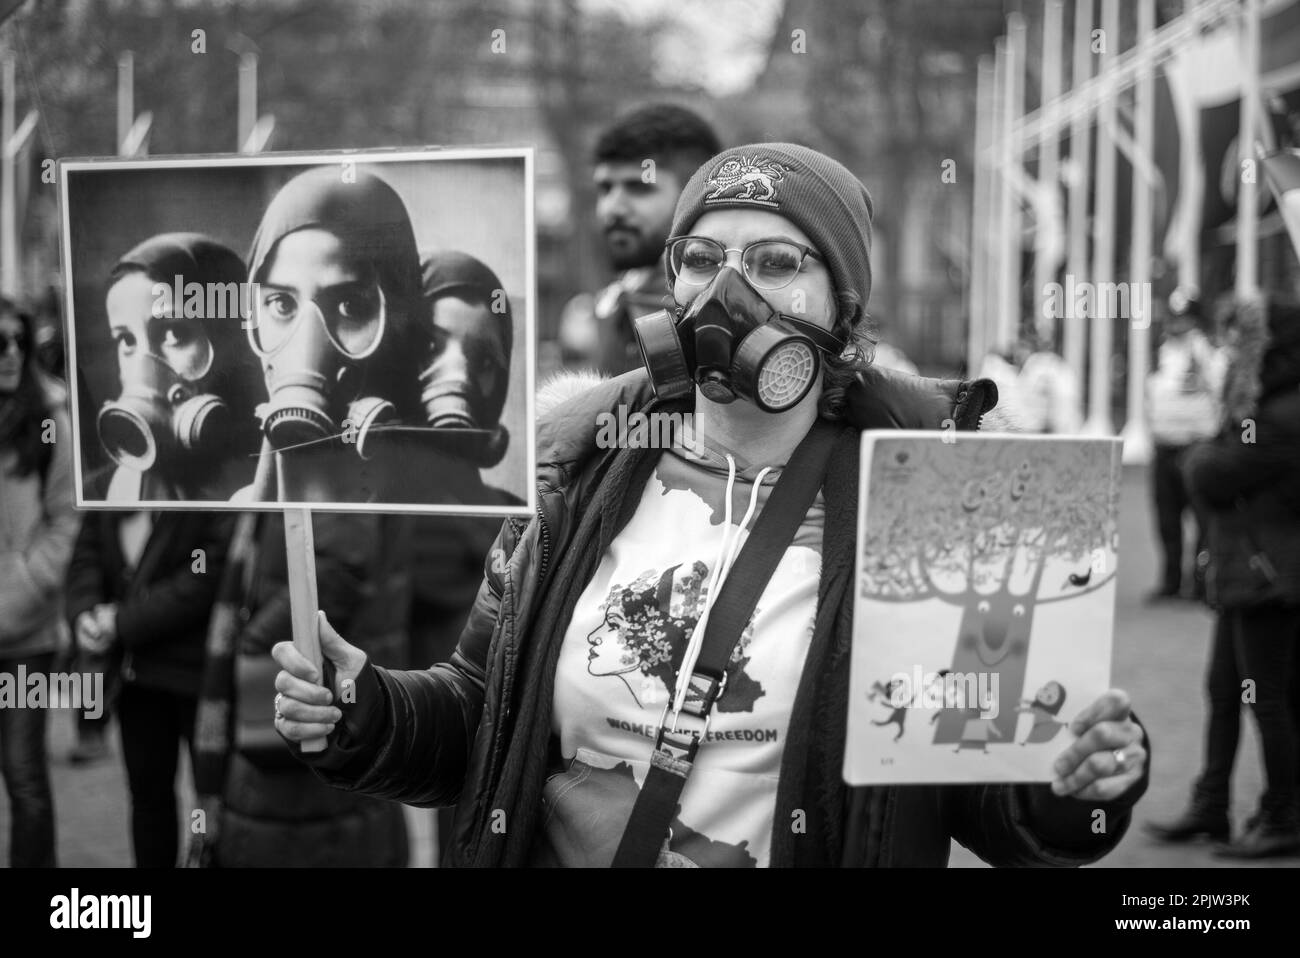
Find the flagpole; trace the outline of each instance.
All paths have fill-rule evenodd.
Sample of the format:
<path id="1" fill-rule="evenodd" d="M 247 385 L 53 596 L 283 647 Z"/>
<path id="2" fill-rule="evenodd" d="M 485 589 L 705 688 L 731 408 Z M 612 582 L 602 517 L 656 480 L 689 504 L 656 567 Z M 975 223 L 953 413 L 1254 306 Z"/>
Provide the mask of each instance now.
<path id="1" fill-rule="evenodd" d="M 6 297 L 13 298 L 18 294 L 17 209 L 15 155 L 12 149 L 16 116 L 15 63 L 11 54 L 3 58 L 3 78 L 2 107 L 0 107 L 0 147 L 4 148 L 0 160 L 0 244 L 0 289 Z"/>
<path id="2" fill-rule="evenodd" d="M 119 155 L 127 154 L 126 143 L 135 119 L 133 100 L 133 55 L 130 51 L 120 54 L 118 61 L 117 112 L 117 139 Z"/>
<path id="3" fill-rule="evenodd" d="M 1067 274 L 1082 282 L 1089 275 L 1089 251 L 1087 231 L 1089 196 L 1091 178 L 1091 114 L 1076 109 L 1071 117 L 1070 134 L 1070 159 L 1071 173 L 1068 198 L 1068 241 Z M 1071 97 L 1089 81 L 1092 73 L 1091 31 L 1094 0 L 1076 0 L 1073 33 L 1073 60 Z M 1073 312 L 1074 303 L 1067 303 L 1067 318 L 1064 331 L 1063 356 L 1076 383 L 1084 385 L 1088 319 Z M 1083 408 L 1077 408 L 1077 419 L 1082 420 Z M 1078 392 L 1081 406 L 1084 391 L 1081 387 Z"/>
<path id="4" fill-rule="evenodd" d="M 1004 266 L 1008 244 L 1007 235 L 1010 229 L 1010 205 L 1013 195 L 1010 185 L 1005 179 L 1004 171 L 1009 151 L 1009 142 L 1006 105 L 1008 81 L 1007 56 L 1007 37 L 1001 36 L 995 42 L 995 67 L 994 124 L 992 145 L 993 169 L 994 230 L 992 254 L 992 274 L 994 286 L 994 309 L 986 319 L 986 352 L 996 350 L 1001 345 L 998 341 L 1002 324 L 1001 316 L 1007 307 L 1006 272 Z"/>
<path id="5" fill-rule="evenodd" d="M 979 59 L 977 69 L 975 151 L 970 253 L 970 284 L 967 357 L 967 376 L 977 376 L 981 361 L 987 350 L 987 317 L 993 312 L 990 308 L 991 226 L 990 181 L 992 176 L 991 149 L 992 142 L 991 129 L 993 117 L 993 63 L 987 55 Z"/>
<path id="6" fill-rule="evenodd" d="M 1237 261 L 1235 292 L 1239 300 L 1253 296 L 1258 290 L 1258 219 L 1257 193 L 1258 165 L 1254 148 L 1257 137 L 1257 106 L 1260 102 L 1260 51 L 1259 0 L 1244 0 L 1242 40 L 1243 84 L 1241 99 L 1238 144 L 1238 192 L 1236 257 Z"/>
<path id="7" fill-rule="evenodd" d="M 1083 432 L 1092 435 L 1112 436 L 1114 432 L 1111 410 L 1111 362 L 1114 317 L 1109 315 L 1110 296 L 1103 303 L 1100 293 L 1115 282 L 1115 209 L 1116 155 L 1112 133 L 1116 114 L 1115 98 L 1118 91 L 1111 90 L 1110 95 L 1102 98 L 1099 110 L 1096 137 L 1097 172 L 1093 238 L 1094 258 L 1091 278 L 1096 292 L 1088 320 L 1091 333 L 1088 410 Z M 1100 71 L 1102 76 L 1114 78 L 1114 62 L 1120 37 L 1118 0 L 1102 0 L 1102 34 L 1104 41 Z"/>
<path id="8" fill-rule="evenodd" d="M 1005 34 L 995 43 L 995 64 L 996 88 L 994 108 L 997 119 L 993 141 L 996 229 L 993 256 L 993 271 L 995 286 L 995 306 L 986 323 L 986 352 L 1002 349 L 1003 316 L 1010 308 L 1009 282 L 1007 265 L 1009 258 L 1012 210 L 1015 199 L 1014 188 L 1005 175 L 1010 161 L 1010 119 L 1007 107 L 1010 88 L 1009 38 Z"/>
<path id="9" fill-rule="evenodd" d="M 1025 21 L 1021 15 L 1014 13 L 1007 18 L 1006 70 L 1003 142 L 1004 150 L 1002 169 L 1004 177 L 1003 209 L 1002 291 L 1003 307 L 998 316 L 997 347 L 1006 349 L 1017 339 L 1021 323 L 1021 267 L 1023 220 L 1020 202 L 1014 187 L 1013 172 L 1023 170 L 1023 135 L 1018 132 L 1019 121 L 1023 113 L 1026 36 Z"/>
<path id="10" fill-rule="evenodd" d="M 1183 235 L 1178 265 L 1178 284 L 1185 290 L 1195 290 L 1199 293 L 1200 277 L 1201 197 L 1204 189 L 1194 189 L 1195 184 L 1203 183 L 1204 174 L 1200 143 L 1200 110 L 1194 106 L 1188 111 L 1186 131 L 1181 131 L 1181 137 L 1178 204 L 1180 208 L 1178 220 Z M 1199 0 L 1184 0 L 1184 16 L 1195 22 Z"/>
<path id="11" fill-rule="evenodd" d="M 1060 95 L 1063 83 L 1062 29 L 1063 0 L 1045 0 L 1041 58 L 1042 66 L 1042 85 L 1040 101 L 1045 111 L 1055 119 L 1057 107 L 1055 102 Z M 1047 286 L 1055 280 L 1056 263 L 1048 261 L 1046 254 L 1048 249 L 1047 223 L 1043 222 L 1041 203 L 1035 236 L 1035 275 L 1032 301 L 1034 320 L 1038 337 L 1054 344 L 1059 317 L 1044 317 L 1043 303 Z M 1059 131 L 1048 136 L 1039 146 L 1038 181 L 1040 190 L 1050 190 L 1054 205 L 1059 188 Z"/>
<path id="12" fill-rule="evenodd" d="M 1150 293 L 1153 222 L 1152 182 L 1140 172 L 1136 161 L 1133 165 L 1130 261 L 1130 310 L 1134 310 L 1133 293 L 1137 291 L 1144 314 L 1139 317 L 1131 312 L 1129 325 L 1127 398 L 1122 457 L 1125 464 L 1146 464 L 1150 462 L 1153 450 L 1145 406 L 1145 383 L 1150 361 L 1150 329 L 1153 298 Z M 1140 160 L 1153 161 L 1154 133 L 1154 61 L 1144 58 L 1139 71 L 1135 92 L 1134 135 L 1136 154 Z M 1155 0 L 1137 0 L 1137 27 L 1136 42 L 1140 57 L 1145 54 L 1155 25 Z"/>
<path id="13" fill-rule="evenodd" d="M 238 68 L 237 105 L 237 150 L 246 151 L 246 146 L 257 118 L 257 84 L 258 58 L 255 53 L 247 52 L 241 54 Z"/>

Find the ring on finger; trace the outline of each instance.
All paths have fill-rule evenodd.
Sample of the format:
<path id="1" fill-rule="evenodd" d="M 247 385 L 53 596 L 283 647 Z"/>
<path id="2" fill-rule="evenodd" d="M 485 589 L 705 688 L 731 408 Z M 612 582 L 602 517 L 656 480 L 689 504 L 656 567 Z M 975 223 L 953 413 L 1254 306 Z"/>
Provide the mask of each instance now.
<path id="1" fill-rule="evenodd" d="M 1112 751 L 1112 756 L 1116 764 L 1117 771 L 1123 771 L 1127 768 L 1127 764 L 1130 758 L 1126 754 L 1124 748 L 1119 748 Z"/>

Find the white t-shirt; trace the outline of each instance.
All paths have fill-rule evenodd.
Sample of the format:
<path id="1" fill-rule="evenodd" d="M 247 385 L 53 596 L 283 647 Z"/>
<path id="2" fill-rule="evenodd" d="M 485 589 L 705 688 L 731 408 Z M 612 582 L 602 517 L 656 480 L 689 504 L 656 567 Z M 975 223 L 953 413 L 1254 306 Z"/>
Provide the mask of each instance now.
<path id="1" fill-rule="evenodd" d="M 602 796 L 620 795 L 618 835 L 646 773 L 661 715 L 674 688 L 676 671 L 708 595 L 710 579 L 723 544 L 727 467 L 682 450 L 664 452 L 645 488 L 636 514 L 612 543 L 575 608 L 560 654 L 554 693 L 553 727 L 577 784 L 602 789 Z M 669 845 L 674 865 L 767 866 L 777 782 L 790 714 L 813 628 L 821 563 L 823 508 L 820 495 L 771 577 L 731 661 L 727 689 L 714 707 L 710 727 L 682 794 Z M 747 510 L 757 468 L 743 470 L 732 491 L 732 539 Z M 777 476 L 771 473 L 759 488 L 759 508 L 738 539 L 742 546 Z"/>

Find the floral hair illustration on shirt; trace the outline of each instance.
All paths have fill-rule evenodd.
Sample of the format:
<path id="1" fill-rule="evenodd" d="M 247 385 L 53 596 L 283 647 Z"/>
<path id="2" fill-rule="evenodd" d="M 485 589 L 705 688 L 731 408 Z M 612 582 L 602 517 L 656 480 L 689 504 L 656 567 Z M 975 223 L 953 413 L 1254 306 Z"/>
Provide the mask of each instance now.
<path id="1" fill-rule="evenodd" d="M 662 572 L 648 569 L 627 585 L 613 583 L 601 607 L 602 623 L 588 635 L 588 674 L 598 677 L 618 677 L 640 707 L 653 708 L 664 705 L 671 694 L 687 645 L 702 612 L 707 595 L 708 565 L 697 560 L 679 575 L 684 565 L 675 565 Z M 727 688 L 715 706 L 719 712 L 751 712 L 755 701 L 766 693 L 762 686 L 745 672 L 753 626 L 751 619 L 731 656 L 727 674 Z"/>

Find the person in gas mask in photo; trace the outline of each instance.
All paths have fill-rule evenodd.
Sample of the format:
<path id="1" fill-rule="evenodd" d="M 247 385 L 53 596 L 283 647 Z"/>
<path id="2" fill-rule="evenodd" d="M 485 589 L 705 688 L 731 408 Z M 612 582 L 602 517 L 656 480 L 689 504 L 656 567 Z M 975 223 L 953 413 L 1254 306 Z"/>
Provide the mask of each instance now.
<path id="1" fill-rule="evenodd" d="M 384 427 L 423 425 L 418 366 L 430 335 L 420 324 L 423 314 L 418 253 L 408 212 L 398 194 L 384 181 L 362 170 L 346 176 L 333 164 L 304 171 L 283 186 L 267 208 L 254 239 L 248 275 L 254 286 L 254 313 L 248 326 L 251 346 L 261 360 L 270 399 L 259 412 L 265 439 L 251 498 L 326 501 L 406 500 L 391 487 L 408 481 L 392 456 L 402 434 Z M 360 465 L 376 458 L 368 473 Z"/>
<path id="2" fill-rule="evenodd" d="M 508 297 L 495 273 L 478 259 L 459 251 L 426 253 L 421 264 L 423 294 L 427 305 L 430 340 L 427 363 L 420 374 L 421 396 L 427 425 L 435 430 L 433 445 L 447 450 L 452 457 L 440 479 L 448 496 L 457 501 L 490 504 L 518 504 L 521 500 L 503 491 L 484 488 L 478 471 L 498 465 L 508 448 L 509 433 L 500 421 L 508 391 L 513 334 L 512 313 Z"/>
<path id="3" fill-rule="evenodd" d="M 327 748 L 301 758 L 332 784 L 386 799 L 458 807 L 444 863 L 480 866 L 542 865 L 933 866 L 946 864 L 954 838 L 994 865 L 1075 865 L 1095 860 L 1116 846 L 1147 783 L 1147 742 L 1122 690 L 1112 690 L 1069 717 L 1077 739 L 1061 752 L 1053 784 L 849 788 L 842 779 L 854 614 L 860 432 L 865 428 L 976 429 L 997 400 L 990 383 L 932 380 L 871 367 L 866 306 L 871 287 L 871 197 L 850 170 L 823 154 L 786 142 L 740 147 L 711 158 L 688 181 L 676 206 L 666 265 L 682 320 L 643 323 L 641 341 L 652 376 L 636 370 L 611 381 L 571 383 L 566 397 L 539 398 L 539 509 L 531 521 L 504 524 L 452 661 L 420 671 L 383 670 L 320 618 L 322 653 L 335 670 L 326 678 L 287 642 L 277 644 L 277 730 L 292 742 L 325 735 Z M 694 416 L 694 441 L 657 449 L 629 441 L 614 449 L 598 440 L 598 416 L 617 407 Z M 620 647 L 621 669 L 591 668 L 595 640 Z M 1094 828 L 1098 808 L 1106 811 L 1107 830 Z"/>
<path id="4" fill-rule="evenodd" d="M 252 477 L 257 446 L 253 409 L 262 392 L 257 367 L 242 342 L 244 264 L 237 254 L 210 238 L 197 233 L 167 233 L 148 239 L 125 254 L 112 269 L 105 307 L 121 380 L 121 395 L 101 405 L 96 421 L 100 443 L 116 466 L 106 484 L 104 476 L 89 477 L 87 495 L 114 503 L 165 500 L 225 500 Z M 177 288 L 185 295 L 181 302 L 174 301 Z M 203 293 L 191 297 L 195 285 Z"/>

